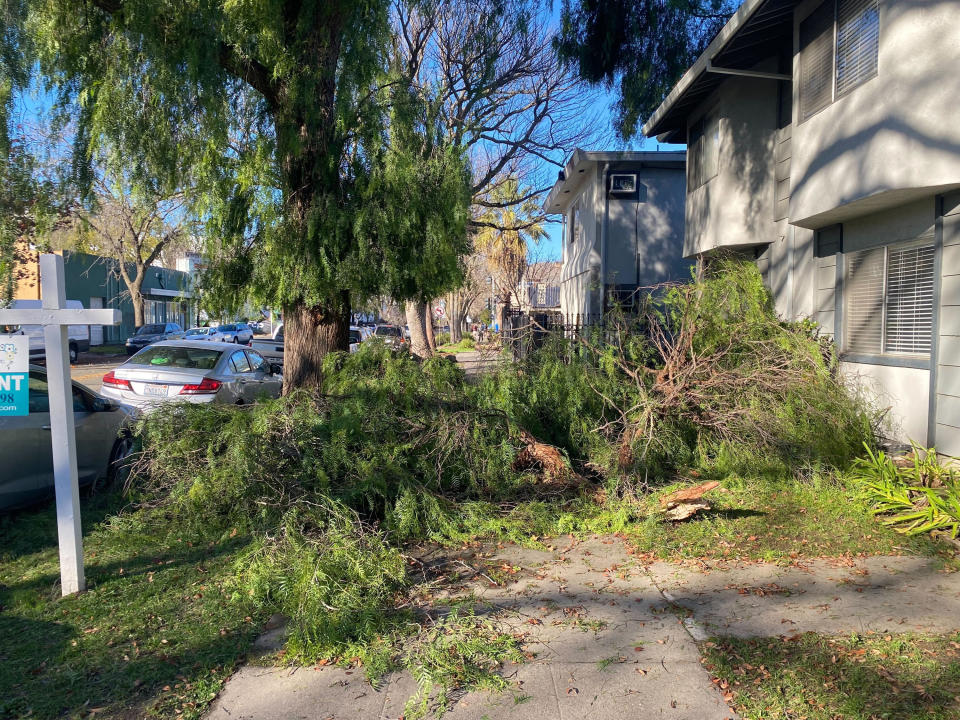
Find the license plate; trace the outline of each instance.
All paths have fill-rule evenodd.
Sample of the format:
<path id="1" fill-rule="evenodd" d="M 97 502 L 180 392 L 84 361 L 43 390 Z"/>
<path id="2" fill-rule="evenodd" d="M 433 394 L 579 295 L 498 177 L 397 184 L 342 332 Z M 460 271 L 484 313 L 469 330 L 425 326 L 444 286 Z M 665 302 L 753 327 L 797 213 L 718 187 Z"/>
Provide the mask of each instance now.
<path id="1" fill-rule="evenodd" d="M 155 397 L 167 397 L 168 393 L 168 385 L 146 384 L 143 389 L 143 395 Z"/>

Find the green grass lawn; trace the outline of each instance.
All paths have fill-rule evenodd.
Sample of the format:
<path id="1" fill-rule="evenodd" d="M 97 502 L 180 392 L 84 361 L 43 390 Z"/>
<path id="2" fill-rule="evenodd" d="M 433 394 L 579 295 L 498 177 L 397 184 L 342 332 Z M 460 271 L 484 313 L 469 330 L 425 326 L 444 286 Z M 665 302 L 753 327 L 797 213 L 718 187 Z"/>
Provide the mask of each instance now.
<path id="1" fill-rule="evenodd" d="M 123 499 L 115 493 L 84 500 L 83 512 L 88 591 L 66 599 L 59 596 L 55 514 L 52 505 L 0 518 L 0 638 L 0 717 L 81 717 L 96 709 L 98 717 L 198 717 L 248 650 L 265 618 L 253 611 L 251 601 L 234 587 L 235 559 L 251 541 L 242 535 L 195 546 L 159 531 L 145 511 L 122 511 Z M 483 510 L 465 529 L 467 535 L 528 541 L 560 533 L 621 532 L 640 552 L 670 560 L 690 558 L 786 561 L 822 555 L 906 552 L 947 556 L 945 546 L 928 539 L 908 539 L 874 520 L 841 482 L 824 478 L 794 481 L 724 478 L 724 491 L 709 494 L 715 509 L 701 517 L 674 524 L 639 519 L 620 500 L 603 506 L 587 496 L 563 502 L 522 502 L 506 514 Z M 928 688 L 939 687 L 923 664 L 928 649 L 949 658 L 954 646 L 931 638 L 913 650 L 910 681 Z M 774 641 L 772 646 L 737 645 L 732 641 L 707 653 L 723 678 L 722 653 L 790 653 L 802 645 Z M 824 707 L 847 701 L 839 686 L 822 690 Z M 769 698 L 744 694 L 743 708 L 759 708 Z M 941 679 L 945 687 L 954 687 L 957 672 L 954 660 Z M 762 682 L 737 692 L 768 693 Z M 888 717 L 952 717 L 948 714 L 901 715 Z M 748 665 L 772 667 L 772 660 L 747 661 Z M 876 672 L 868 678 L 874 683 L 888 682 Z M 744 710 L 744 717 L 775 717 Z M 804 693 L 797 679 L 793 691 L 800 698 Z M 647 511 L 657 505 L 653 497 L 645 502 Z M 883 667 L 893 672 L 901 659 Z M 912 685 L 903 679 L 906 695 Z M 809 714 L 809 719 L 832 716 Z"/>
<path id="2" fill-rule="evenodd" d="M 457 343 L 449 343 L 438 347 L 437 351 L 441 353 L 453 353 L 453 354 L 466 351 L 471 351 L 475 349 L 475 346 L 473 341 L 467 338 L 463 338 Z"/>
<path id="3" fill-rule="evenodd" d="M 765 720 L 769 718 L 820 720 L 955 720 L 960 717 L 960 635 L 858 635 L 834 638 L 809 633 L 786 638 L 716 639 L 700 644 L 706 666 L 726 699 L 745 720 Z"/>
<path id="4" fill-rule="evenodd" d="M 96 717 L 197 717 L 244 655 L 260 627 L 262 618 L 252 616 L 242 599 L 231 598 L 232 561 L 248 540 L 238 537 L 200 547 L 155 535 L 138 512 L 116 519 L 121 500 L 116 494 L 89 499 L 83 506 L 85 555 L 88 591 L 68 598 L 60 598 L 55 514 L 52 506 L 0 518 L 0 638 L 0 717 L 85 717 L 97 709 Z"/>
<path id="5" fill-rule="evenodd" d="M 855 499 L 850 489 L 838 479 L 824 475 L 806 480 L 728 477 L 721 480 L 723 489 L 707 493 L 713 508 L 689 520 L 676 523 L 664 523 L 652 518 L 627 530 L 625 535 L 638 551 L 671 560 L 695 558 L 718 560 L 742 559 L 785 562 L 798 558 L 867 554 L 920 554 L 943 557 L 945 562 L 958 563 L 947 545 L 926 536 L 910 538 L 887 527 L 871 516 L 865 503 Z M 648 510 L 656 507 L 655 497 L 647 502 Z"/>

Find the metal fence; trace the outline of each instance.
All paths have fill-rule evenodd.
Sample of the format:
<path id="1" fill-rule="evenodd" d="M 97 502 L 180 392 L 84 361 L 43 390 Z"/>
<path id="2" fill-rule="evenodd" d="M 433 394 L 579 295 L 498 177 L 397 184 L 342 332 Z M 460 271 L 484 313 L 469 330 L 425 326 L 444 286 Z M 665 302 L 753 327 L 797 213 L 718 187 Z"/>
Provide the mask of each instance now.
<path id="1" fill-rule="evenodd" d="M 532 351 L 542 346 L 550 336 L 557 335 L 569 339 L 573 339 L 603 329 L 602 316 L 585 314 L 565 315 L 558 312 L 523 312 L 516 310 L 511 310 L 506 317 L 501 337 L 504 345 L 510 348 L 515 359 L 525 358 Z"/>

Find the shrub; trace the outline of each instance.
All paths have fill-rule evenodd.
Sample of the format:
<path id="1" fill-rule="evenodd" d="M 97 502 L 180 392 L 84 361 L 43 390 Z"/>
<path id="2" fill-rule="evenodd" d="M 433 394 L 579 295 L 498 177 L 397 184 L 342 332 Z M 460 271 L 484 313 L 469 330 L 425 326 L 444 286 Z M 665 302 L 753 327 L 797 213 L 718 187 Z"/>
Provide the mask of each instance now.
<path id="1" fill-rule="evenodd" d="M 926 449 L 914 445 L 910 461 L 900 464 L 882 451 L 874 451 L 866 447 L 867 457 L 855 460 L 849 476 L 859 484 L 863 497 L 871 503 L 873 514 L 884 516 L 883 522 L 908 535 L 914 535 L 936 531 L 946 532 L 954 540 L 960 535 L 960 471 L 955 466 L 943 465 L 934 448 Z"/>
<path id="2" fill-rule="evenodd" d="M 440 332 L 435 334 L 435 343 L 438 347 L 449 344 L 451 341 L 451 336 L 449 332 Z"/>

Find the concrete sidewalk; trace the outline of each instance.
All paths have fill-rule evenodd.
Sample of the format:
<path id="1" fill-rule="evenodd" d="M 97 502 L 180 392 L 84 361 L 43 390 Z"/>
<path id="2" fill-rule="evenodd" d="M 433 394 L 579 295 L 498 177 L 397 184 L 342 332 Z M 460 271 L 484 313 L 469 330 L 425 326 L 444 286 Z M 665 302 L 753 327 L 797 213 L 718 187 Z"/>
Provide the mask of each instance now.
<path id="1" fill-rule="evenodd" d="M 499 696 L 475 692 L 461 697 L 446 717 L 458 720 L 490 718 L 595 719 L 658 718 L 710 720 L 734 717 L 702 666 L 696 642 L 712 634 L 780 636 L 806 631 L 829 633 L 862 632 L 948 631 L 960 628 L 960 574 L 941 574 L 925 559 L 906 557 L 814 562 L 792 568 L 761 564 L 734 565 L 727 569 L 699 572 L 664 563 L 643 566 L 629 556 L 619 539 L 599 538 L 583 542 L 563 541 L 552 553 L 507 546 L 490 555 L 470 552 L 455 561 L 475 571 L 452 594 L 471 593 L 513 633 L 526 633 L 526 648 L 535 659 L 503 670 L 513 687 Z M 246 665 L 229 681 L 207 717 L 220 719 L 347 718 L 376 720 L 402 717 L 407 700 L 416 693 L 416 684 L 408 674 L 395 674 L 375 689 L 365 682 L 362 672 L 331 668 L 272 668 Z M 489 566 L 508 566 L 513 583 L 494 587 L 483 572 Z"/>

